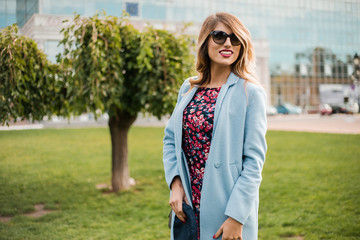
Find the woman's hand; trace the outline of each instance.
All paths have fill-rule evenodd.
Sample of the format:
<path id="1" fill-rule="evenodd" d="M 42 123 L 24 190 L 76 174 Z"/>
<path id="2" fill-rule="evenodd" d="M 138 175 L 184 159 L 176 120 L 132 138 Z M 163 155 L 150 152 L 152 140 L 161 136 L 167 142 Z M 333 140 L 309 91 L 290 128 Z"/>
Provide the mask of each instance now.
<path id="1" fill-rule="evenodd" d="M 175 177 L 171 185 L 171 189 L 172 191 L 169 203 L 172 209 L 176 215 L 181 221 L 185 222 L 186 220 L 186 216 L 184 212 L 183 213 L 182 204 L 184 200 L 188 205 L 189 203 L 186 197 L 186 196 L 181 180 L 179 176 L 178 176 L 176 177 Z"/>
<path id="2" fill-rule="evenodd" d="M 220 237 L 221 233 L 222 235 L 223 233 L 222 240 L 240 240 L 244 239 L 242 237 L 243 224 L 242 224 L 229 216 L 228 218 L 221 226 L 213 238 L 215 239 Z"/>

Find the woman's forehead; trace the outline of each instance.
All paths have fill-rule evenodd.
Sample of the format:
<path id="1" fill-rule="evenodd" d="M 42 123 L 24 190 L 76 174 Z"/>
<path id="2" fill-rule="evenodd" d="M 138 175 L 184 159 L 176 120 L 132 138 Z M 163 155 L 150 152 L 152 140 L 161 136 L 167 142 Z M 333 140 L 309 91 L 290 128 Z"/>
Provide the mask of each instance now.
<path id="1" fill-rule="evenodd" d="M 214 31 L 223 31 L 227 33 L 227 34 L 231 34 L 232 32 L 232 30 L 226 25 L 221 22 L 218 22 L 214 29 Z"/>

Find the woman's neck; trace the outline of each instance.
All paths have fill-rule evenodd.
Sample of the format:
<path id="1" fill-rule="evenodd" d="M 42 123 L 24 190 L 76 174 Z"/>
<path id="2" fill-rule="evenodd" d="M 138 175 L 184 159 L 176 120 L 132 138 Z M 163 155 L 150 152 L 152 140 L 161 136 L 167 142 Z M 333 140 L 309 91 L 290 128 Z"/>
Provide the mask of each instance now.
<path id="1" fill-rule="evenodd" d="M 211 76 L 210 83 L 207 84 L 206 87 L 220 87 L 224 84 L 225 84 L 231 71 L 230 65 L 229 67 L 219 66 L 212 66 L 211 69 Z"/>

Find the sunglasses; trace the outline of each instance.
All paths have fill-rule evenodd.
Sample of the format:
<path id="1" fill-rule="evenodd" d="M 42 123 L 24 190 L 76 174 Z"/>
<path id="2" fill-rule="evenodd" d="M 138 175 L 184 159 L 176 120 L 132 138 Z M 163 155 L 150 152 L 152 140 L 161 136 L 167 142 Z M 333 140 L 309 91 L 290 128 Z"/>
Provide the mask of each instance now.
<path id="1" fill-rule="evenodd" d="M 209 34 L 212 36 L 213 41 L 217 44 L 224 44 L 227 38 L 229 37 L 230 39 L 230 41 L 233 46 L 237 46 L 241 44 L 240 40 L 238 39 L 234 33 L 230 34 L 228 34 L 222 31 L 213 31 Z"/>

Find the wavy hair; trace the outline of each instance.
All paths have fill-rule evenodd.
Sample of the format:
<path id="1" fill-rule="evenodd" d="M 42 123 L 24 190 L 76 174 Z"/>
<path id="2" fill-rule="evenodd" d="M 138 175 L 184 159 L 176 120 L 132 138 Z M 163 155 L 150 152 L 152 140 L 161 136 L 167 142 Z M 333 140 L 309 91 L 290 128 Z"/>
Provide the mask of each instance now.
<path id="1" fill-rule="evenodd" d="M 255 54 L 251 39 L 251 34 L 241 21 L 235 16 L 231 14 L 223 12 L 218 12 L 218 13 L 208 16 L 205 20 L 203 24 L 199 35 L 198 42 L 196 69 L 200 76 L 196 79 L 192 78 L 189 81 L 191 85 L 191 89 L 195 86 L 202 86 L 210 83 L 211 79 L 211 61 L 208 54 L 208 42 L 210 38 L 209 34 L 215 29 L 216 25 L 220 22 L 229 27 L 241 42 L 241 46 L 239 55 L 236 61 L 231 66 L 231 70 L 234 74 L 243 79 L 260 85 L 257 79 L 255 68 Z"/>

